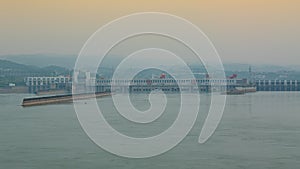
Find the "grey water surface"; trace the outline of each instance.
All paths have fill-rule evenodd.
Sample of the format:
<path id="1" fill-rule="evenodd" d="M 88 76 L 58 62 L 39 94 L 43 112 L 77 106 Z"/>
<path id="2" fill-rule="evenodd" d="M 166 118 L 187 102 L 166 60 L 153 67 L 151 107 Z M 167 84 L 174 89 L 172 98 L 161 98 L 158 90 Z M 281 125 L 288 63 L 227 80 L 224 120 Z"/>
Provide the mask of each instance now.
<path id="1" fill-rule="evenodd" d="M 155 157 L 143 159 L 130 159 L 117 156 L 103 150 L 93 143 L 82 129 L 78 121 L 72 103 L 29 107 L 24 108 L 20 106 L 22 98 L 30 96 L 23 94 L 0 94 L 0 168 L 7 169 L 52 169 L 73 168 L 134 169 L 132 168 L 149 169 L 233 169 L 239 168 L 244 169 L 264 169 L 268 168 L 277 169 L 285 168 L 290 169 L 300 169 L 300 93 L 275 92 L 259 92 L 240 96 L 228 96 L 223 118 L 214 135 L 204 144 L 198 144 L 198 138 L 209 107 L 209 94 L 201 96 L 200 110 L 197 121 L 190 133 L 178 146 L 163 154 Z M 127 135 L 138 137 L 143 137 L 157 134 L 168 128 L 174 120 L 178 111 L 178 95 L 169 97 L 165 114 L 147 127 L 143 125 L 131 123 L 119 115 L 113 107 L 111 97 L 105 97 L 98 100 L 99 107 L 103 110 L 108 122 L 117 130 Z M 139 95 L 132 95 L 133 104 L 143 111 L 149 107 L 146 97 Z"/>

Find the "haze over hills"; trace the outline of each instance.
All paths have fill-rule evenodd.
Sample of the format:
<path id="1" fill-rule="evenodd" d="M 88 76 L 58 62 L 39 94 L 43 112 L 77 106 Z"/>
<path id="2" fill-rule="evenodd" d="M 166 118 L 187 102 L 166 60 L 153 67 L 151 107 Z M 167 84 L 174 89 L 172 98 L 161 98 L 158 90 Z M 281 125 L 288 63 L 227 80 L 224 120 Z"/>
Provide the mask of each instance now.
<path id="1" fill-rule="evenodd" d="M 22 64 L 35 66 L 38 67 L 45 67 L 53 65 L 66 68 L 69 69 L 73 69 L 77 58 L 77 55 L 71 55 L 49 54 L 25 54 L 23 55 L 6 55 L 0 56 L 0 59 L 14 62 Z M 256 72 L 266 72 L 289 71 L 300 71 L 300 65 L 296 65 L 280 66 L 276 65 L 256 64 L 251 64 L 252 70 Z M 249 64 L 241 63 L 224 63 L 224 69 L 227 71 L 248 71 L 250 65 Z M 105 67 L 109 68 L 114 67 L 119 63 L 120 57 L 115 56 L 105 60 Z M 198 65 L 193 65 L 193 63 L 189 65 L 197 66 Z"/>
<path id="2" fill-rule="evenodd" d="M 44 67 L 40 67 L 33 65 L 22 64 L 6 60 L 4 60 L 0 59 L 0 69 L 2 72 L 6 72 L 8 71 L 17 73 L 15 72 L 17 72 L 21 74 L 31 74 L 29 73 L 38 74 L 36 73 L 43 74 L 49 74 L 53 72 L 55 72 L 58 74 L 64 74 L 69 72 L 70 70 L 64 67 L 53 65 L 46 66 Z"/>
<path id="3" fill-rule="evenodd" d="M 40 67 L 44 67 L 48 66 L 53 65 L 64 67 L 70 69 L 72 69 L 74 66 L 76 59 L 77 56 L 75 55 L 67 55 L 49 54 L 26 54 L 22 55 L 4 55 L 0 56 L 0 59 L 4 59 L 10 61 L 11 61 L 22 64 L 35 66 Z"/>

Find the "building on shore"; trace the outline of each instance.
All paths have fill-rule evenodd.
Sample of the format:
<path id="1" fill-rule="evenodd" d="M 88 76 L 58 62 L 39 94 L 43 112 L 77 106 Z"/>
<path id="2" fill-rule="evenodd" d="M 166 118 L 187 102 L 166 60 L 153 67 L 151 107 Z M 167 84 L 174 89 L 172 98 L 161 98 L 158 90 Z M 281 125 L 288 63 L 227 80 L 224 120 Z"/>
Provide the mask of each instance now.
<path id="1" fill-rule="evenodd" d="M 60 90 L 62 90 L 71 91 L 72 81 L 72 79 L 68 76 L 58 76 L 56 77 L 26 77 L 25 79 L 25 83 L 28 88 L 28 92 L 31 93 L 36 93 L 40 91 Z"/>

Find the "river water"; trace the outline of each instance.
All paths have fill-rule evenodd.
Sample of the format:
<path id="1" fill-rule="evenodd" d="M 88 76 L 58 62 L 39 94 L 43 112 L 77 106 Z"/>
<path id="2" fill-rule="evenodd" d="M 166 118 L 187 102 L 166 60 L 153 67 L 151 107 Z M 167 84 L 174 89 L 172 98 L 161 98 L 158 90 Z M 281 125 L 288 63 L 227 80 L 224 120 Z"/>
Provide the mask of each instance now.
<path id="1" fill-rule="evenodd" d="M 20 106 L 22 99 L 31 95 L 17 94 L 0 94 L 0 168 L 7 169 L 37 169 L 86 168 L 113 168 L 131 169 L 135 168 L 152 169 L 200 169 L 232 169 L 241 168 L 254 169 L 265 168 L 279 169 L 283 168 L 294 169 L 300 169 L 300 93 L 269 92 L 259 92 L 240 96 L 228 96 L 225 111 L 221 122 L 214 135 L 204 144 L 198 144 L 198 139 L 209 104 L 209 95 L 202 95 L 201 109 L 195 125 L 189 134 L 178 146 L 163 154 L 155 157 L 144 159 L 130 159 L 117 156 L 103 150 L 93 143 L 83 131 L 78 121 L 72 104 L 63 104 L 28 107 L 24 108 Z M 139 137 L 151 136 L 160 133 L 170 125 L 174 119 L 178 107 L 177 96 L 175 95 L 169 99 L 166 114 L 156 121 L 149 127 L 130 123 L 118 115 L 112 107 L 112 101 L 111 97 L 100 98 L 98 101 L 101 108 L 105 110 L 105 116 L 110 124 L 116 129 L 128 135 Z M 147 109 L 149 104 L 143 95 L 133 95 L 132 100 L 139 110 Z"/>

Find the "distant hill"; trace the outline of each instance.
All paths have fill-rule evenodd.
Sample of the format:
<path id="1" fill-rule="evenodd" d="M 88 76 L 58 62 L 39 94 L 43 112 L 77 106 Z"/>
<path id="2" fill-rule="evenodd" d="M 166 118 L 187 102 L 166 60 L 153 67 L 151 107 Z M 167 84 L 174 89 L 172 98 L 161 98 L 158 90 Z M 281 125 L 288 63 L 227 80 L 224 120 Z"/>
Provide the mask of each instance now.
<path id="1" fill-rule="evenodd" d="M 39 69 L 43 72 L 53 72 L 62 73 L 64 74 L 71 71 L 71 70 L 60 66 L 52 65 L 50 66 L 49 66 L 41 68 Z"/>
<path id="2" fill-rule="evenodd" d="M 77 55 L 66 55 L 48 54 L 34 54 L 30 55 L 6 55 L 0 56 L 0 59 L 4 59 L 10 61 L 22 64 L 35 66 L 40 67 L 45 67 L 49 66 L 54 65 L 71 69 L 74 67 L 76 60 Z"/>
<path id="3" fill-rule="evenodd" d="M 73 69 L 77 58 L 77 55 L 72 55 L 50 54 L 25 54 L 23 55 L 6 55 L 0 56 L 0 59 L 3 59 L 21 64 L 30 65 L 42 68 L 42 67 L 46 67 L 54 65 L 60 67 L 64 67 L 68 69 Z M 251 66 L 253 71 L 256 72 L 267 72 L 288 71 L 300 71 L 300 65 L 282 66 L 275 65 L 259 64 L 232 63 L 224 63 L 225 72 L 226 71 L 248 71 L 250 64 Z M 112 56 L 104 59 L 102 64 L 101 67 L 109 68 L 116 67 L 118 64 L 122 59 L 121 57 L 117 56 Z M 194 68 L 198 67 L 200 71 L 204 68 L 199 65 L 196 65 L 192 63 L 190 65 Z"/>
<path id="4" fill-rule="evenodd" d="M 23 64 L 17 63 L 11 61 L 5 60 L 0 59 L 0 70 L 5 71 L 22 71 L 31 72 L 35 72 L 39 71 L 40 68 L 36 66 L 31 66 Z"/>
<path id="5" fill-rule="evenodd" d="M 1 76 L 20 76 L 33 74 L 36 75 L 44 75 L 63 74 L 67 74 L 71 71 L 68 69 L 63 67 L 50 65 L 50 66 L 43 67 L 39 67 L 31 65 L 22 64 L 6 60 L 0 59 L 0 68 Z"/>
<path id="6" fill-rule="evenodd" d="M 287 71 L 300 71 L 300 67 L 298 66 L 280 66 L 276 65 L 258 64 L 252 64 L 234 63 L 225 63 L 224 65 L 224 69 L 227 71 L 249 71 L 249 66 L 251 66 L 252 70 L 252 71 L 257 72 L 270 72 Z"/>
<path id="7" fill-rule="evenodd" d="M 69 55 L 49 54 L 34 54 L 28 55 L 30 54 L 26 54 L 22 55 L 4 55 L 0 56 L 0 59 L 2 59 L 22 64 L 35 66 L 40 67 L 45 67 L 49 66 L 54 65 L 67 68 L 69 69 L 73 69 L 75 65 L 77 57 L 77 55 Z M 110 67 L 108 68 L 115 67 L 120 61 L 120 57 L 111 55 L 110 57 L 106 57 L 103 61 L 103 65 L 105 65 L 105 67 Z"/>

